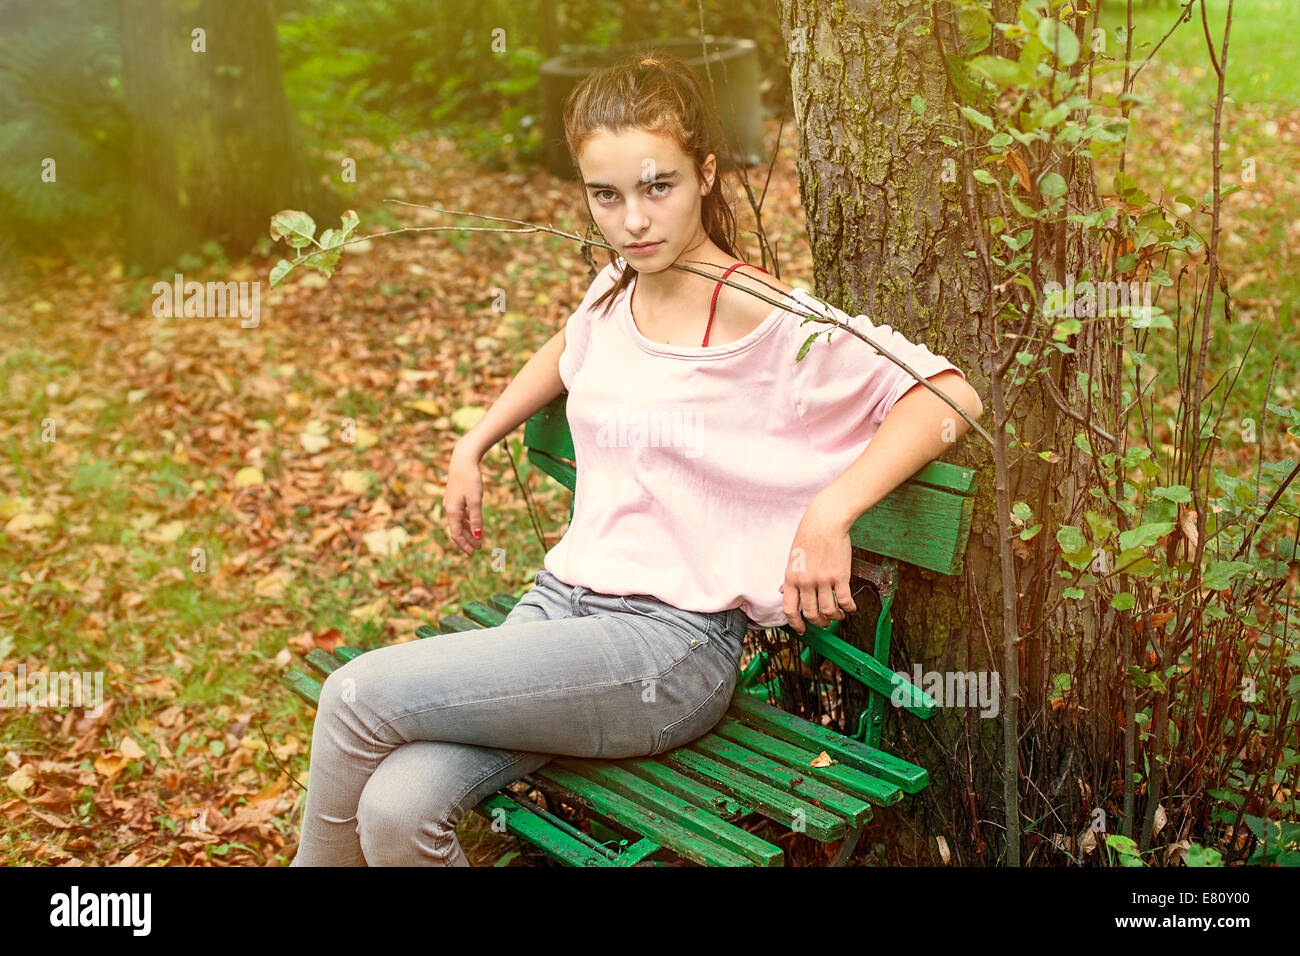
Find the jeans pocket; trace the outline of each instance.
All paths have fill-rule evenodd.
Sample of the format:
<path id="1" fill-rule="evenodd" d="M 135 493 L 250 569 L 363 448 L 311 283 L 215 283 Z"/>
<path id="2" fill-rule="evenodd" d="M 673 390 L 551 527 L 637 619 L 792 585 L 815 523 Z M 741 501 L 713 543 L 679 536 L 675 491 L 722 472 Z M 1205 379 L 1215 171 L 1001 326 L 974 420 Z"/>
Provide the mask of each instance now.
<path id="1" fill-rule="evenodd" d="M 684 745 L 708 733 L 722 718 L 730 704 L 731 693 L 734 688 L 734 678 L 723 677 L 709 696 L 687 715 L 667 725 L 660 733 L 651 755 L 657 755 Z"/>

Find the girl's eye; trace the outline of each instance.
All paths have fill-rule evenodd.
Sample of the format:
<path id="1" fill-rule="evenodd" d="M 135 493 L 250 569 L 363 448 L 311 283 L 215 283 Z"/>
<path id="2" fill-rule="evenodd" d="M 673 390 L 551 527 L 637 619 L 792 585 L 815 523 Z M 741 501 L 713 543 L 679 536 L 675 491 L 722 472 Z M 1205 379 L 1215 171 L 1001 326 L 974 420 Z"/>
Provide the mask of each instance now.
<path id="1" fill-rule="evenodd" d="M 651 183 L 650 190 L 660 186 L 664 187 L 664 191 L 652 194 L 658 197 L 666 196 L 672 187 L 672 183 L 662 182 Z M 614 200 L 605 200 L 601 198 L 604 193 L 613 193 L 613 190 L 603 189 L 598 191 L 594 194 L 597 201 L 606 204 Z"/>

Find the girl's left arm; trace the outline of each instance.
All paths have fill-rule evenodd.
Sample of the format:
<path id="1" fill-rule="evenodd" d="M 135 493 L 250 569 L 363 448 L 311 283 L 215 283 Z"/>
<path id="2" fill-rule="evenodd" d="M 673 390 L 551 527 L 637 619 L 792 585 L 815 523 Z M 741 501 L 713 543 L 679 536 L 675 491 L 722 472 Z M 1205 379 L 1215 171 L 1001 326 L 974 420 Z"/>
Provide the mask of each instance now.
<path id="1" fill-rule="evenodd" d="M 914 386 L 891 406 L 865 450 L 846 470 L 814 498 L 796 531 L 783 585 L 783 610 L 796 633 L 804 633 L 803 617 L 822 628 L 856 610 L 850 595 L 851 547 L 848 532 L 858 518 L 927 463 L 934 459 L 971 427 L 948 404 L 925 388 Z M 982 402 L 973 388 L 956 371 L 946 370 L 928 378 L 935 387 L 949 395 L 975 420 L 982 415 Z"/>

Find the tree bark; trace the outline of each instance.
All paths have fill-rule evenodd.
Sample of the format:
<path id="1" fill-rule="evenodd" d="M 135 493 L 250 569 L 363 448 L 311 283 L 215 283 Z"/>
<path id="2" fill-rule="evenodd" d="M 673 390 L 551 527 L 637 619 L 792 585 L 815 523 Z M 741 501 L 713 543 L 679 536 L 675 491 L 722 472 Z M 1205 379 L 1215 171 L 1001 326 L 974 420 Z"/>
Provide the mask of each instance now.
<path id="1" fill-rule="evenodd" d="M 161 4 L 146 0 L 120 0 L 123 50 L 123 91 L 129 125 L 130 186 L 124 249 L 125 264 L 148 273 L 175 262 L 181 253 L 197 253 L 205 241 L 217 240 L 229 254 L 246 255 L 253 240 L 267 233 L 270 216 L 284 208 L 303 208 L 319 219 L 330 220 L 341 213 L 341 203 L 313 177 L 297 136 L 284 90 L 271 0 L 182 0 Z M 203 30 L 203 51 L 195 50 L 195 29 Z"/>
<path id="2" fill-rule="evenodd" d="M 992 433 L 988 375 L 1005 352 L 989 358 L 988 285 L 978 257 L 970 257 L 973 218 L 987 215 L 985 191 L 968 190 L 957 153 L 939 140 L 940 133 L 956 134 L 962 123 L 939 50 L 961 50 L 955 15 L 937 3 L 933 22 L 928 3 L 905 0 L 844 0 L 833 5 L 806 0 L 781 0 L 779 13 L 786 42 L 800 146 L 798 169 L 814 261 L 817 295 L 846 311 L 895 328 L 958 365 L 987 402 L 983 425 Z M 1008 681 L 1001 664 L 1004 633 L 992 454 L 985 444 L 970 432 L 944 459 L 979 470 L 979 492 L 961 581 L 905 566 L 895 607 L 892 667 L 909 671 L 997 671 L 1001 676 L 1000 718 L 1006 712 Z M 1006 845 L 1000 821 L 1006 805 L 999 777 L 1008 755 L 997 719 L 982 720 L 975 708 L 942 707 L 925 722 L 887 707 L 884 747 L 929 769 L 930 785 L 908 812 L 929 846 L 910 847 L 912 859 L 936 862 L 934 835 L 944 835 L 958 864 L 997 864 Z M 1064 464 L 1052 466 L 1030 452 L 1011 462 L 1009 501 L 1026 500 L 1045 524 L 1041 537 L 1051 541 L 1056 527 L 1079 517 L 1049 514 L 1087 476 L 1067 447 L 1074 430 L 1057 421 L 1055 404 L 1030 383 L 1018 398 L 1016 437 L 1061 454 Z M 1065 651 L 1085 636 L 1068 603 L 1020 650 L 1021 686 L 1041 686 Z M 1019 632 L 1038 620 L 1061 586 L 1047 571 L 1041 579 L 1019 560 L 1017 592 L 1036 592 L 1019 603 Z M 1071 340 L 1076 351 L 1052 369 L 1053 380 L 1067 400 L 1078 400 L 1074 368 L 1095 372 L 1089 331 Z M 1074 247 L 1065 234 L 1050 239 L 1059 282 L 1091 251 Z M 1074 199 L 1096 195 L 1086 154 L 1066 178 Z M 873 620 L 861 613 L 847 622 L 845 639 L 871 649 Z M 1042 750 L 1045 762 L 1068 759 L 1066 746 Z M 924 118 L 911 105 L 917 95 L 926 101 Z M 1056 770 L 1052 765 L 1034 768 L 1039 780 Z M 848 709 L 852 720 L 866 703 L 859 698 Z"/>

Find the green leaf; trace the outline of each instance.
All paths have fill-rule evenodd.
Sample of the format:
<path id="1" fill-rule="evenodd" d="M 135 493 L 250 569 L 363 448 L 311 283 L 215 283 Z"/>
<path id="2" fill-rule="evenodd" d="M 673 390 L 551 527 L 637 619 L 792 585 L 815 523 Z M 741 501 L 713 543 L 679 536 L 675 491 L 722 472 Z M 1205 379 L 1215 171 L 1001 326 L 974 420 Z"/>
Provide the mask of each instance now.
<path id="1" fill-rule="evenodd" d="M 1064 552 L 1077 553 L 1087 547 L 1087 542 L 1080 529 L 1074 526 L 1064 526 L 1056 532 L 1056 538 Z"/>
<path id="2" fill-rule="evenodd" d="M 796 361 L 802 360 L 808 351 L 814 341 L 821 333 L 819 332 L 815 332 L 808 337 L 802 345 L 796 357 Z"/>
<path id="3" fill-rule="evenodd" d="M 1250 563 L 1242 561 L 1221 561 L 1209 563 L 1203 577 L 1203 584 L 1208 588 L 1216 590 L 1224 590 L 1230 587 L 1233 580 L 1244 575 L 1251 573 L 1254 569 Z"/>
<path id="4" fill-rule="evenodd" d="M 343 214 L 341 218 L 342 226 L 342 232 L 344 240 L 350 238 L 351 234 L 359 225 L 359 218 L 355 210 L 348 209 Z"/>
<path id="5" fill-rule="evenodd" d="M 926 101 L 924 97 L 919 95 L 915 95 L 911 97 L 911 107 L 917 115 L 924 115 L 926 105 Z"/>
<path id="6" fill-rule="evenodd" d="M 1055 197 L 1064 195 L 1067 191 L 1067 184 L 1063 177 L 1058 173 L 1052 172 L 1043 176 L 1039 182 L 1039 190 L 1042 195 L 1048 197 Z"/>
<path id="7" fill-rule="evenodd" d="M 1056 55 L 1058 64 L 1063 67 L 1071 65 L 1077 61 L 1080 52 L 1078 39 L 1068 27 L 1056 19 L 1045 17 L 1038 23 L 1037 34 L 1039 39 L 1048 50 Z"/>
<path id="8" fill-rule="evenodd" d="M 1117 610 L 1128 610 L 1134 607 L 1136 603 L 1136 598 L 1131 592 L 1119 592 L 1111 598 L 1111 607 Z"/>
<path id="9" fill-rule="evenodd" d="M 315 231 L 315 223 L 307 213 L 296 210 L 282 210 L 272 216 L 270 234 L 271 238 L 277 241 L 283 238 L 294 248 L 299 249 L 311 244 Z"/>
<path id="10" fill-rule="evenodd" d="M 1177 503 L 1186 504 L 1190 503 L 1192 499 L 1190 490 L 1186 486 L 1178 485 L 1166 487 L 1157 487 L 1153 493 L 1155 497 L 1165 499 Z"/>
<path id="11" fill-rule="evenodd" d="M 1161 537 L 1173 530 L 1174 522 L 1156 522 L 1147 524 L 1122 532 L 1119 536 L 1119 546 L 1122 552 L 1135 548 L 1145 548 L 1151 546 Z"/>
<path id="12" fill-rule="evenodd" d="M 1058 125 L 1066 119 L 1069 114 L 1070 110 L 1068 106 L 1063 103 L 1045 112 L 1039 123 L 1040 128 L 1050 129 Z"/>
<path id="13" fill-rule="evenodd" d="M 1077 334 L 1081 331 L 1082 325 L 1080 320 L 1076 318 L 1069 318 L 1055 324 L 1053 330 L 1053 338 L 1058 341 L 1063 341 L 1071 335 Z"/>
<path id="14" fill-rule="evenodd" d="M 1012 507 L 1012 514 L 1022 521 L 1029 521 L 1032 517 L 1032 511 L 1029 505 L 1024 502 L 1015 502 Z"/>
<path id="15" fill-rule="evenodd" d="M 959 110 L 969 121 L 992 132 L 994 131 L 994 126 L 991 119 L 971 107 L 963 106 Z"/>
<path id="16" fill-rule="evenodd" d="M 967 64 L 970 70 L 1000 88 L 1028 84 L 1032 79 L 1032 72 L 1019 62 L 995 56 L 984 55 L 973 58 Z"/>
<path id="17" fill-rule="evenodd" d="M 1220 851 L 1211 847 L 1206 847 L 1196 843 L 1190 843 L 1185 858 L 1185 865 L 1189 867 L 1223 867 L 1223 857 Z"/>
<path id="18" fill-rule="evenodd" d="M 328 277 L 332 275 L 334 268 L 339 260 L 342 251 L 339 247 L 331 250 L 317 253 L 310 256 L 304 260 L 303 265 L 320 272 Z"/>
<path id="19" fill-rule="evenodd" d="M 990 148 L 998 151 L 1013 141 L 1011 136 L 1005 132 L 1001 132 L 996 134 L 990 139 L 986 145 Z"/>
<path id="20" fill-rule="evenodd" d="M 1038 523 L 1029 528 L 1021 531 L 1019 535 L 1020 539 L 1026 541 L 1030 540 L 1040 532 L 1043 526 L 1042 523 Z"/>
<path id="21" fill-rule="evenodd" d="M 270 273 L 270 282 L 272 289 L 280 284 L 293 267 L 291 263 L 284 259 L 280 259 Z"/>
<path id="22" fill-rule="evenodd" d="M 973 174 L 975 179 L 979 182 L 987 184 L 994 184 L 996 181 L 994 177 L 986 170 L 982 169 L 976 169 Z"/>
<path id="23" fill-rule="evenodd" d="M 1064 589 L 1062 593 L 1065 598 L 1077 600 L 1081 599 L 1085 597 L 1085 593 L 1083 590 L 1076 587 L 1069 587 Z"/>

